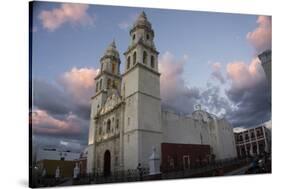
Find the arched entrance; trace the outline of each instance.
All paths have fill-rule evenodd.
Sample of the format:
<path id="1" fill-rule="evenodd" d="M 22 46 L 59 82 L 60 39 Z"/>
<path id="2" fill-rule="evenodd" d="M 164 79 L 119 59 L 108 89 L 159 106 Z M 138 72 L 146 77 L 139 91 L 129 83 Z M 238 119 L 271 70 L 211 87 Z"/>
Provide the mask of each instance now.
<path id="1" fill-rule="evenodd" d="M 110 176 L 111 172 L 111 157 L 109 149 L 108 151 L 107 149 L 104 155 L 104 176 Z"/>

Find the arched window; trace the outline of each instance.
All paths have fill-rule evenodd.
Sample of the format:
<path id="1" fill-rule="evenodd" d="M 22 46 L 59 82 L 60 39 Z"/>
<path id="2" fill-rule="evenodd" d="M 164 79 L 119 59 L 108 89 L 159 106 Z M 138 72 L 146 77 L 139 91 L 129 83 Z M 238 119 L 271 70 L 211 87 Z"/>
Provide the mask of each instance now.
<path id="1" fill-rule="evenodd" d="M 133 63 L 135 66 L 136 62 L 136 52 L 134 52 L 133 57 Z"/>
<path id="2" fill-rule="evenodd" d="M 146 64 L 147 64 L 147 54 L 145 50 L 143 53 L 143 63 Z"/>
<path id="3" fill-rule="evenodd" d="M 130 55 L 127 59 L 127 69 L 130 69 Z"/>
<path id="4" fill-rule="evenodd" d="M 117 81 L 115 80 L 112 81 L 112 86 L 113 88 L 117 88 Z"/>
<path id="5" fill-rule="evenodd" d="M 103 128 L 99 127 L 99 135 L 103 134 L 102 133 L 102 129 Z"/>
<path id="6" fill-rule="evenodd" d="M 112 63 L 112 73 L 115 73 L 115 65 L 116 67 L 115 63 Z"/>
<path id="7" fill-rule="evenodd" d="M 111 79 L 108 79 L 107 82 L 107 89 L 111 88 Z"/>
<path id="8" fill-rule="evenodd" d="M 117 119 L 116 122 L 116 130 L 120 129 L 119 128 L 119 119 Z"/>
<path id="9" fill-rule="evenodd" d="M 135 33 L 133 36 L 133 40 L 135 40 Z"/>
<path id="10" fill-rule="evenodd" d="M 155 64 L 154 66 L 155 63 L 154 62 L 154 56 L 151 56 L 151 68 L 154 68 Z"/>
<path id="11" fill-rule="evenodd" d="M 110 119 L 108 119 L 107 124 L 106 130 L 108 134 L 109 133 L 111 128 L 111 123 Z"/>
<path id="12" fill-rule="evenodd" d="M 96 85 L 96 93 L 98 91 L 99 87 L 99 82 L 97 82 Z"/>
<path id="13" fill-rule="evenodd" d="M 102 79 L 100 81 L 99 88 L 101 91 L 102 85 Z"/>

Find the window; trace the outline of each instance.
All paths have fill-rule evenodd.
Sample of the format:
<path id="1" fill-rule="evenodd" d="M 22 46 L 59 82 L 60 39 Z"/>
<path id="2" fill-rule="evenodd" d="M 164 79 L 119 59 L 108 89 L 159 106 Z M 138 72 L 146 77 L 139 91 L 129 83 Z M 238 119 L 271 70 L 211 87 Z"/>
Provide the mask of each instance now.
<path id="1" fill-rule="evenodd" d="M 102 80 L 101 78 L 99 86 L 99 87 L 101 91 L 102 85 Z"/>
<path id="2" fill-rule="evenodd" d="M 151 68 L 154 68 L 154 63 L 155 65 L 154 60 L 154 56 L 151 56 Z"/>
<path id="3" fill-rule="evenodd" d="M 103 134 L 102 133 L 102 129 L 103 128 L 99 127 L 99 135 Z"/>
<path id="4" fill-rule="evenodd" d="M 96 93 L 98 91 L 99 87 L 99 82 L 97 82 L 96 85 Z"/>
<path id="5" fill-rule="evenodd" d="M 146 37 L 147 40 L 149 40 L 149 34 L 147 34 Z"/>
<path id="6" fill-rule="evenodd" d="M 252 131 L 251 136 L 252 139 L 255 138 L 254 133 Z"/>
<path id="7" fill-rule="evenodd" d="M 108 119 L 107 124 L 107 130 L 106 128 L 107 132 L 108 133 L 109 133 L 111 128 L 111 123 L 110 119 Z"/>
<path id="8" fill-rule="evenodd" d="M 133 57 L 133 63 L 135 66 L 136 62 L 136 52 L 134 52 Z"/>
<path id="9" fill-rule="evenodd" d="M 112 83 L 112 87 L 115 88 L 116 88 L 117 84 L 116 85 L 116 80 L 113 80 Z"/>
<path id="10" fill-rule="evenodd" d="M 143 53 L 143 63 L 146 64 L 147 64 L 147 54 L 145 50 Z"/>
<path id="11" fill-rule="evenodd" d="M 111 86 L 111 79 L 108 79 L 107 82 L 107 88 L 108 90 Z"/>
<path id="12" fill-rule="evenodd" d="M 127 69 L 131 68 L 130 67 L 130 55 L 127 59 Z"/>
<path id="13" fill-rule="evenodd" d="M 112 73 L 115 73 L 115 65 L 116 67 L 115 63 L 112 63 Z"/>
<path id="14" fill-rule="evenodd" d="M 120 129 L 119 128 L 119 119 L 117 119 L 116 122 L 116 130 Z"/>
<path id="15" fill-rule="evenodd" d="M 135 40 L 135 33 L 133 36 L 133 40 Z"/>
<path id="16" fill-rule="evenodd" d="M 127 121 L 129 127 L 130 123 L 130 117 L 128 117 L 128 123 Z"/>

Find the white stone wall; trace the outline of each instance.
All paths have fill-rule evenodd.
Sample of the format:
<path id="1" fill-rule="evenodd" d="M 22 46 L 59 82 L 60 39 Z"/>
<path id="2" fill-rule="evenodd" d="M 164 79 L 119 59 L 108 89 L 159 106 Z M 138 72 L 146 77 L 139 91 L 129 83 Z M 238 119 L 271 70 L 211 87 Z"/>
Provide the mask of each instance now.
<path id="1" fill-rule="evenodd" d="M 94 164 L 93 166 L 94 160 L 94 144 L 89 144 L 87 147 L 88 152 L 87 159 L 87 173 L 91 173 L 93 172 Z"/>
<path id="2" fill-rule="evenodd" d="M 236 149 L 234 140 L 234 136 L 231 125 L 227 121 L 223 119 L 219 119 L 214 116 L 207 113 L 203 111 L 195 111 L 192 116 L 188 116 L 178 115 L 172 112 L 162 111 L 163 142 L 170 143 L 195 144 L 205 144 L 210 145 L 212 153 L 214 154 L 217 160 L 222 159 L 233 158 L 237 157 Z"/>
<path id="3" fill-rule="evenodd" d="M 109 150 L 111 159 L 111 171 L 113 172 L 119 170 L 120 163 L 119 150 L 119 142 L 120 142 L 119 138 L 113 138 L 106 141 L 96 144 L 95 155 L 95 161 L 94 166 L 97 171 L 102 172 L 103 172 L 104 164 L 104 156 L 106 151 Z M 117 160 L 116 158 L 117 156 Z"/>

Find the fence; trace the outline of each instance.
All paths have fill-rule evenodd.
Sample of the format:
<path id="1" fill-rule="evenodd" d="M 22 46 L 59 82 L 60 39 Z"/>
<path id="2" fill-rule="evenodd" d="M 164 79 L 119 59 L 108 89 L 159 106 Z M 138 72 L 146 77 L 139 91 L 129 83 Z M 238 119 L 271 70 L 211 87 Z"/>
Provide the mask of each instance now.
<path id="1" fill-rule="evenodd" d="M 227 172 L 229 172 L 249 163 L 249 159 L 228 159 L 221 161 L 215 161 L 203 167 L 192 168 L 188 169 L 168 172 L 161 173 L 158 177 L 154 177 L 149 174 L 149 169 L 143 168 L 140 170 L 136 169 L 132 170 L 120 171 L 116 171 L 112 172 L 110 176 L 106 176 L 101 172 L 97 172 L 97 171 L 92 174 L 85 175 L 81 175 L 78 179 L 72 180 L 72 178 L 64 179 L 65 182 L 71 180 L 72 185 L 95 184 L 107 183 L 126 182 L 144 181 L 153 180 L 169 179 L 186 178 L 200 177 L 211 176 L 218 176 L 222 175 Z M 40 180 L 39 186 L 53 186 L 59 183 L 53 179 L 55 178 L 45 178 Z M 60 184 L 63 179 L 61 177 Z"/>

